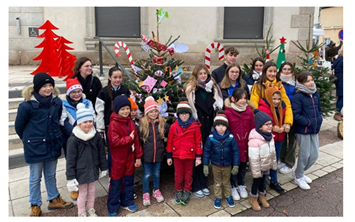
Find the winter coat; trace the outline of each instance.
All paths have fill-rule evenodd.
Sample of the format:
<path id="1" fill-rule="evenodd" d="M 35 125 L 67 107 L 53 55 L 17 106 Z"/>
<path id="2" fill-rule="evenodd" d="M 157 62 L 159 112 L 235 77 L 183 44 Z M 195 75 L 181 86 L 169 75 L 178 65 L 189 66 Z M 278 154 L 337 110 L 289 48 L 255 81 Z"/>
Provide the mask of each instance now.
<path id="1" fill-rule="evenodd" d="M 34 90 L 33 86 L 28 86 L 23 90 L 22 95 L 25 100 L 19 106 L 15 123 L 15 129 L 23 143 L 24 149 L 25 161 L 29 164 L 54 160 L 58 159 L 61 154 L 62 142 L 62 135 L 59 123 L 62 112 L 62 101 L 58 98 L 59 92 L 58 88 L 54 87 L 52 95 L 53 95 L 49 108 L 43 107 L 40 104 L 34 96 Z"/>
<path id="2" fill-rule="evenodd" d="M 292 106 L 292 100 L 295 93 L 296 82 L 296 80 L 294 85 L 288 84 L 290 83 L 282 82 L 282 83 L 285 89 L 285 91 L 291 103 Z"/>
<path id="3" fill-rule="evenodd" d="M 282 86 L 280 90 L 281 94 L 281 99 L 286 105 L 286 110 L 284 123 L 289 125 L 292 126 L 293 122 L 293 115 L 292 110 L 291 103 L 287 95 L 284 87 Z M 250 101 L 254 104 L 256 109 L 258 108 L 259 102 L 261 99 L 265 99 L 265 93 L 263 92 L 261 92 L 261 97 L 260 95 L 259 84 L 255 84 L 252 89 L 251 95 L 250 97 Z M 276 78 L 271 82 L 275 85 L 278 83 L 277 79 Z M 268 80 L 266 81 L 269 83 L 270 83 Z"/>
<path id="4" fill-rule="evenodd" d="M 119 89 L 117 91 L 113 90 L 113 97 L 112 101 L 109 95 L 108 90 L 108 86 L 106 86 L 100 90 L 100 91 L 96 99 L 95 109 L 97 113 L 97 121 L 96 128 L 98 132 L 105 132 L 110 122 L 110 117 L 113 110 L 112 104 L 114 99 L 116 98 L 116 96 L 124 94 L 128 96 L 129 97 L 130 96 L 130 92 L 128 88 L 126 86 L 122 85 L 121 85 Z"/>
<path id="5" fill-rule="evenodd" d="M 221 87 L 222 97 L 223 95 L 223 100 L 224 100 L 229 97 L 230 97 L 229 93 L 229 89 L 231 88 L 222 89 Z M 246 82 L 242 79 L 242 80 L 244 83 L 245 84 L 244 89 L 247 93 L 247 100 L 250 97 L 249 88 Z M 238 88 L 242 88 L 241 87 L 240 83 L 233 91 Z M 220 87 L 220 84 L 219 85 Z"/>
<path id="6" fill-rule="evenodd" d="M 94 108 L 96 103 L 96 98 L 102 88 L 102 85 L 100 79 L 92 74 L 90 75 L 85 79 L 78 73 L 79 74 L 75 74 L 72 78 L 77 78 L 80 83 L 81 84 L 83 89 L 83 93 L 86 95 L 86 99 L 90 100 L 92 103 Z"/>
<path id="7" fill-rule="evenodd" d="M 321 108 L 320 104 L 320 100 L 318 90 L 312 96 L 302 92 L 298 92 L 294 95 L 293 100 L 292 111 L 293 109 L 294 119 L 295 133 L 302 134 L 317 134 L 320 130 L 321 125 L 323 120 Z"/>
<path id="8" fill-rule="evenodd" d="M 228 66 L 226 63 L 222 63 L 224 64 L 222 65 L 214 70 L 213 69 L 211 76 L 212 74 L 212 76 L 218 85 L 221 82 L 225 75 L 226 70 Z"/>
<path id="9" fill-rule="evenodd" d="M 343 96 L 343 58 L 342 56 L 338 56 L 338 57 L 333 63 L 333 67 L 336 78 L 337 76 L 336 87 L 336 95 L 339 96 Z"/>
<path id="10" fill-rule="evenodd" d="M 203 150 L 202 149 L 202 140 L 201 133 L 200 129 L 201 125 L 199 122 L 194 122 L 189 126 L 185 128 L 181 127 L 176 120 L 170 127 L 168 139 L 167 144 L 167 158 L 173 158 L 171 157 L 182 159 L 194 159 L 197 157 L 202 157 Z"/>
<path id="11" fill-rule="evenodd" d="M 254 117 L 252 109 L 248 106 L 247 106 L 245 111 L 242 112 L 238 112 L 232 108 L 229 99 L 225 99 L 225 113 L 228 119 L 229 123 L 229 128 L 236 140 L 239 148 L 240 161 L 243 162 L 247 162 L 248 154 L 248 140 L 250 131 L 254 128 L 255 128 Z"/>
<path id="12" fill-rule="evenodd" d="M 275 144 L 273 139 L 269 142 L 264 139 L 254 128 L 250 133 L 249 136 L 249 140 L 248 144 L 249 148 L 249 164 L 252 174 L 253 178 L 258 178 L 262 177 L 263 173 L 261 172 L 271 170 L 269 169 L 277 170 L 276 153 L 275 148 Z"/>
<path id="13" fill-rule="evenodd" d="M 164 137 L 162 138 L 158 129 L 159 124 L 159 120 L 157 119 L 154 123 L 148 119 L 149 123 L 149 133 L 145 143 L 143 140 L 140 140 L 142 145 L 143 153 L 143 159 L 142 157 L 143 162 L 149 163 L 162 162 L 163 160 L 165 149 L 164 141 Z M 165 136 L 168 137 L 169 131 L 169 126 L 166 122 L 164 127 L 165 129 Z"/>
<path id="14" fill-rule="evenodd" d="M 143 153 L 139 140 L 139 136 L 134 123 L 129 116 L 125 118 L 121 117 L 117 114 L 114 111 L 111 116 L 107 134 L 111 153 L 111 166 L 110 179 L 117 180 L 123 178 L 123 176 L 128 175 L 133 175 L 135 170 L 134 167 L 134 159 L 139 159 L 142 157 Z M 129 136 L 134 129 L 134 140 Z"/>
<path id="15" fill-rule="evenodd" d="M 264 112 L 270 116 L 271 117 L 273 126 L 277 125 L 276 124 L 273 115 L 271 111 L 271 108 L 267 101 L 263 99 L 262 98 L 259 102 L 259 110 Z M 286 134 L 285 132 L 283 133 L 272 132 L 272 133 L 274 136 L 274 141 L 277 142 L 282 142 Z M 285 103 L 282 101 L 281 100 L 282 108 L 282 115 L 284 118 L 285 120 L 286 107 Z M 281 120 L 279 116 L 278 121 L 280 122 L 284 122 L 284 120 Z"/>
<path id="16" fill-rule="evenodd" d="M 207 139 L 204 146 L 203 157 L 203 165 L 208 165 L 211 160 L 212 165 L 225 167 L 230 166 L 237 166 L 240 164 L 239 155 L 239 150 L 237 142 L 233 136 L 227 128 L 224 135 L 220 136 L 216 130 L 214 129 Z"/>
<path id="17" fill-rule="evenodd" d="M 85 141 L 72 134 L 69 138 L 67 142 L 67 149 L 66 172 L 67 180 L 76 179 L 79 184 L 84 184 L 93 182 L 98 180 L 99 174 L 99 169 L 103 171 L 108 169 L 108 167 L 104 145 L 100 135 L 97 131 L 92 139 Z"/>

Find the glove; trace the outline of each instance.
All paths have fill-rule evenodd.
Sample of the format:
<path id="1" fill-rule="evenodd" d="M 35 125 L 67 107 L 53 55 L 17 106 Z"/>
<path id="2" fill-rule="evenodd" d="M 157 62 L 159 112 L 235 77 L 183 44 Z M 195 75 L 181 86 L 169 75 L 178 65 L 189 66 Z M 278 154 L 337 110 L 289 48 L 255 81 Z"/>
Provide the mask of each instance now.
<path id="1" fill-rule="evenodd" d="M 239 167 L 237 166 L 233 166 L 232 170 L 231 171 L 232 176 L 233 175 L 237 175 L 238 173 Z"/>
<path id="2" fill-rule="evenodd" d="M 204 165 L 203 168 L 203 172 L 206 177 L 208 177 L 209 172 L 209 168 L 208 165 Z"/>
<path id="3" fill-rule="evenodd" d="M 109 170 L 103 170 L 105 171 L 101 171 L 99 174 L 99 179 L 106 176 L 108 171 Z"/>
<path id="4" fill-rule="evenodd" d="M 77 185 L 79 185 L 78 181 L 75 179 L 71 180 L 69 180 L 67 184 L 67 187 L 70 192 L 73 191 L 78 191 L 78 189 Z"/>

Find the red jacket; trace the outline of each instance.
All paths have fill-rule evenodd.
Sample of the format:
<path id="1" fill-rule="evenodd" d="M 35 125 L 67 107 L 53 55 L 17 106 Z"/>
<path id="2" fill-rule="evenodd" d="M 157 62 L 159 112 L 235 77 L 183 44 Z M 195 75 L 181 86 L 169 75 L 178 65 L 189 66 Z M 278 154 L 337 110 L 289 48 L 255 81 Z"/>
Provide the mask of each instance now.
<path id="1" fill-rule="evenodd" d="M 109 145 L 111 153 L 111 168 L 110 179 L 117 180 L 121 178 L 126 175 L 130 175 L 134 174 L 134 158 L 139 159 L 142 157 L 143 153 L 139 140 L 139 136 L 134 123 L 129 116 L 125 118 L 121 117 L 113 111 L 110 118 L 110 122 L 108 130 L 108 137 Z M 134 129 L 134 140 L 129 136 Z M 132 145 L 134 145 L 134 151 L 132 151 Z"/>
<path id="2" fill-rule="evenodd" d="M 276 124 L 273 117 L 270 106 L 262 99 L 260 99 L 259 104 L 259 110 L 264 112 L 269 115 L 272 119 L 273 126 L 276 125 Z M 277 142 L 282 142 L 286 134 L 287 133 L 280 133 L 272 132 L 274 136 L 274 141 Z M 285 116 L 286 110 L 287 109 L 283 106 L 282 105 L 283 109 L 282 110 L 284 119 L 283 117 L 282 123 L 284 123 Z M 280 123 L 280 118 L 279 121 Z"/>
<path id="3" fill-rule="evenodd" d="M 202 141 L 201 128 L 200 130 L 201 125 L 199 122 L 195 122 L 191 123 L 191 125 L 186 128 L 182 128 L 176 120 L 170 127 L 168 139 L 167 144 L 167 157 L 170 158 L 172 157 L 182 159 L 194 159 L 197 157 L 202 157 L 203 150 Z"/>
<path id="4" fill-rule="evenodd" d="M 255 128 L 254 117 L 252 109 L 248 106 L 247 106 L 245 111 L 243 112 L 238 112 L 231 107 L 229 103 L 225 103 L 225 113 L 228 119 L 229 123 L 229 129 L 232 133 L 236 140 L 239 148 L 240 162 L 247 162 L 248 152 L 248 140 L 250 131 L 254 128 Z"/>

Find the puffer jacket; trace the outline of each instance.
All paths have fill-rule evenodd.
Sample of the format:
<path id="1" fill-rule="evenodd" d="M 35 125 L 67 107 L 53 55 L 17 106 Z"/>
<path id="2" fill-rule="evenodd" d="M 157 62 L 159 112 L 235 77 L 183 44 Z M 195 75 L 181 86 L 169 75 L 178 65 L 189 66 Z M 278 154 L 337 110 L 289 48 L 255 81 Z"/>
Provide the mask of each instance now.
<path id="1" fill-rule="evenodd" d="M 203 157 L 203 165 L 208 165 L 211 160 L 212 165 L 225 167 L 228 166 L 237 166 L 240 164 L 239 157 L 239 149 L 236 141 L 234 137 L 227 128 L 226 133 L 221 137 L 216 130 L 217 129 L 213 129 L 213 132 L 209 136 L 206 141 L 204 146 Z"/>
<path id="2" fill-rule="evenodd" d="M 275 144 L 273 139 L 269 142 L 264 139 L 254 128 L 250 133 L 249 136 L 249 144 L 248 142 L 249 150 L 249 165 L 251 169 L 253 178 L 258 178 L 262 177 L 262 172 L 270 170 L 270 169 L 277 170 L 276 153 L 275 148 Z"/>

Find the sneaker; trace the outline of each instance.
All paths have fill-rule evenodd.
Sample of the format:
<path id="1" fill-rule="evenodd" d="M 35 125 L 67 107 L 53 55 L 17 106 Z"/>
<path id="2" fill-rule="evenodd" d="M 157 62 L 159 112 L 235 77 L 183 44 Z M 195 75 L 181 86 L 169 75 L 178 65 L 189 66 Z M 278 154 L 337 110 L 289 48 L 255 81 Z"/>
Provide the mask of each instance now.
<path id="1" fill-rule="evenodd" d="M 239 190 L 240 196 L 240 197 L 246 199 L 244 198 L 248 198 L 248 193 L 246 189 L 246 186 L 242 185 L 239 185 L 237 189 Z"/>
<path id="2" fill-rule="evenodd" d="M 149 206 L 151 204 L 150 201 L 150 194 L 148 193 L 144 193 L 143 196 L 143 206 Z"/>
<path id="3" fill-rule="evenodd" d="M 137 196 L 135 192 L 133 194 L 133 198 L 136 199 L 137 199 Z"/>
<path id="4" fill-rule="evenodd" d="M 303 177 L 299 179 L 295 178 L 294 180 L 296 184 L 297 185 L 302 189 L 306 189 L 306 190 L 310 189 L 310 187 L 306 182 L 304 179 L 304 177 Z"/>
<path id="5" fill-rule="evenodd" d="M 178 204 L 182 204 L 180 203 L 183 193 L 183 191 L 182 190 L 178 191 L 176 189 L 175 194 L 175 202 Z"/>
<path id="6" fill-rule="evenodd" d="M 98 214 L 97 216 L 96 212 L 94 208 L 90 208 L 90 210 L 89 208 L 87 212 L 89 215 L 89 217 L 98 217 Z"/>
<path id="7" fill-rule="evenodd" d="M 226 201 L 229 207 L 235 207 L 235 205 L 232 197 L 230 197 L 232 196 L 228 197 L 227 196 Z"/>
<path id="8" fill-rule="evenodd" d="M 214 208 L 219 209 L 221 208 L 221 199 L 220 198 L 216 198 L 216 200 L 214 202 Z"/>
<path id="9" fill-rule="evenodd" d="M 282 162 L 281 162 L 277 164 L 277 168 L 280 169 L 284 167 L 285 165 L 286 167 L 286 164 Z"/>
<path id="10" fill-rule="evenodd" d="M 304 174 L 303 178 L 307 184 L 308 184 L 312 183 L 312 179 L 311 179 L 305 175 Z"/>
<path id="11" fill-rule="evenodd" d="M 158 189 L 154 191 L 152 196 L 155 198 L 156 198 L 157 202 L 159 203 L 164 201 L 164 198 L 161 193 L 159 189 Z"/>
<path id="12" fill-rule="evenodd" d="M 127 210 L 131 212 L 136 212 L 137 210 L 137 206 L 134 204 L 130 206 L 121 206 L 121 208 Z"/>
<path id="13" fill-rule="evenodd" d="M 283 188 L 278 184 L 280 183 L 270 183 L 269 187 L 271 188 L 269 189 L 272 189 L 276 191 L 277 193 L 282 194 L 285 192 Z"/>
<path id="14" fill-rule="evenodd" d="M 285 165 L 286 166 L 282 167 L 279 171 L 281 172 L 279 173 L 286 174 L 291 173 L 292 172 L 292 168 L 290 168 Z"/>
<path id="15" fill-rule="evenodd" d="M 210 194 L 210 190 L 207 188 L 205 188 L 201 190 L 205 196 L 209 196 Z"/>
<path id="16" fill-rule="evenodd" d="M 75 201 L 76 201 L 79 195 L 79 191 L 71 191 L 70 194 L 71 199 Z"/>
<path id="17" fill-rule="evenodd" d="M 108 213 L 108 216 L 111 217 L 117 217 L 119 215 L 116 213 Z"/>
<path id="18" fill-rule="evenodd" d="M 63 209 L 68 209 L 73 207 L 75 205 L 71 202 L 66 202 L 65 199 L 64 201 L 60 195 L 59 196 L 49 201 L 50 203 L 48 205 L 48 210 Z"/>
<path id="19" fill-rule="evenodd" d="M 203 194 L 202 190 L 200 190 L 193 193 L 193 194 L 198 197 L 200 198 L 204 197 L 204 192 Z"/>
<path id="20" fill-rule="evenodd" d="M 87 213 L 85 212 L 81 213 L 80 214 L 79 212 L 78 217 L 87 217 Z"/>
<path id="21" fill-rule="evenodd" d="M 41 210 L 40 206 L 34 205 L 31 204 L 31 212 L 29 216 L 33 216 L 37 217 L 41 215 Z"/>
<path id="22" fill-rule="evenodd" d="M 239 195 L 236 187 L 232 187 L 231 191 L 231 195 L 234 201 L 235 200 L 240 200 L 240 196 Z"/>
<path id="23" fill-rule="evenodd" d="M 191 194 L 191 193 L 190 191 L 186 191 L 186 189 L 183 193 L 182 198 L 181 196 L 180 204 L 181 204 L 185 206 L 188 204 L 189 198 Z"/>

